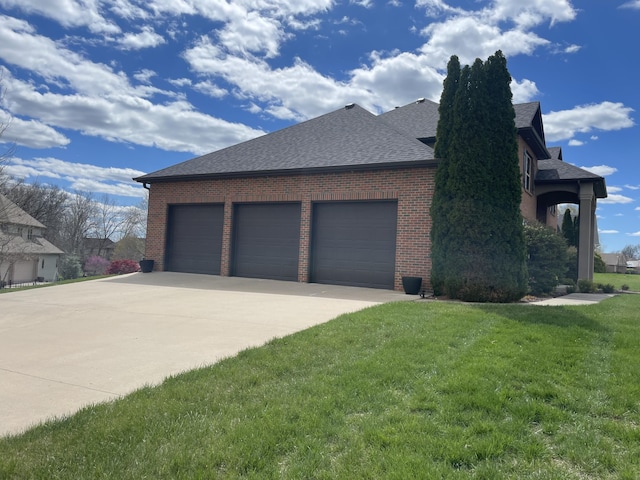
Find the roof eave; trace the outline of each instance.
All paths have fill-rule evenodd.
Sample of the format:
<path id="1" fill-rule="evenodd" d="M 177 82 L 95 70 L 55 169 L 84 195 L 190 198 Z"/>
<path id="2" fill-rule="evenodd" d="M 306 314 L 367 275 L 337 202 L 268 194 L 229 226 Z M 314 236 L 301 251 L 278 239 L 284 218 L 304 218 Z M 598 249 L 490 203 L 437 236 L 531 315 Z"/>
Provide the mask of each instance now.
<path id="1" fill-rule="evenodd" d="M 526 126 L 518 129 L 518 133 L 527 143 L 533 150 L 538 159 L 549 159 L 551 156 L 549 152 L 546 147 L 544 140 L 540 138 L 536 130 L 533 126 Z"/>
<path id="2" fill-rule="evenodd" d="M 424 159 L 424 160 L 401 162 L 382 163 L 351 165 L 344 165 L 325 167 L 295 168 L 289 169 L 267 170 L 260 170 L 240 172 L 230 172 L 214 173 L 174 175 L 154 177 L 145 175 L 140 177 L 133 178 L 134 181 L 145 184 L 162 183 L 181 181 L 190 181 L 216 179 L 287 176 L 313 174 L 332 173 L 336 173 L 352 171 L 368 171 L 411 168 L 430 167 L 436 167 L 439 162 L 437 159 Z"/>

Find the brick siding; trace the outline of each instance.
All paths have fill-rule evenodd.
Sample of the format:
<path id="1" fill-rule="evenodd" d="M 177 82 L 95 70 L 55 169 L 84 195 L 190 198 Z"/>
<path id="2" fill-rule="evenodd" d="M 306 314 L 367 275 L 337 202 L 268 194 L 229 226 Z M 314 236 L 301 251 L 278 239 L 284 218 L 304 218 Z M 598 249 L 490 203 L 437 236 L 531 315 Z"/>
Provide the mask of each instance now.
<path id="1" fill-rule="evenodd" d="M 435 166 L 403 169 L 282 176 L 200 180 L 152 184 L 150 189 L 146 257 L 155 260 L 154 269 L 164 270 L 165 246 L 168 204 L 224 203 L 225 209 L 221 265 L 221 275 L 229 276 L 234 203 L 261 202 L 301 202 L 301 230 L 298 281 L 307 282 L 309 278 L 311 211 L 313 202 L 324 201 L 383 200 L 393 199 L 398 201 L 398 213 L 396 247 L 395 289 L 402 290 L 401 279 L 402 275 L 421 276 L 426 283 L 430 275 L 430 239 L 431 219 L 429 213 L 434 187 Z"/>

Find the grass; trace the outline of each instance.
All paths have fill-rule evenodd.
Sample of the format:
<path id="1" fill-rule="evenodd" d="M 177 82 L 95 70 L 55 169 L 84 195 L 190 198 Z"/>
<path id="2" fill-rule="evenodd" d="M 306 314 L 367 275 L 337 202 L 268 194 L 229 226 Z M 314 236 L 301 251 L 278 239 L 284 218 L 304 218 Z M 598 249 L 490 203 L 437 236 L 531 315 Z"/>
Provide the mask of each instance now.
<path id="1" fill-rule="evenodd" d="M 624 284 L 628 285 L 630 291 L 640 292 L 640 275 L 636 274 L 601 273 L 594 273 L 594 283 L 609 284 L 613 285 L 619 290 Z"/>
<path id="2" fill-rule="evenodd" d="M 18 436 L 0 439 L 0 478 L 131 479 L 272 479 L 369 479 L 374 478 L 529 479 L 640 478 L 640 331 L 637 314 L 640 295 L 621 295 L 596 305 L 581 307 L 544 307 L 529 305 L 473 305 L 443 302 L 403 302 L 370 308 L 243 352 L 216 365 L 170 378 L 156 388 L 145 388 L 115 402 L 86 408 L 63 421 L 52 421 Z"/>
<path id="3" fill-rule="evenodd" d="M 76 283 L 110 277 L 111 275 L 96 275 L 98 276 L 79 277 L 79 278 L 63 280 L 58 280 L 54 282 L 47 283 L 34 285 L 27 285 L 22 287 L 2 288 L 0 290 L 0 294 L 2 294 L 19 291 L 26 290 L 41 288 L 45 288 L 63 284 Z"/>

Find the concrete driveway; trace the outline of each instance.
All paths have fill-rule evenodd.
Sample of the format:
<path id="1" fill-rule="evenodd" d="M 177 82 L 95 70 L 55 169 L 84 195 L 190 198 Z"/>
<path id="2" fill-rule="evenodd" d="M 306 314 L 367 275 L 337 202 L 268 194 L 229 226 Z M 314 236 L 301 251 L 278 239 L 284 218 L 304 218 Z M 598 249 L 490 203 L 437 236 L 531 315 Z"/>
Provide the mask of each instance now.
<path id="1" fill-rule="evenodd" d="M 167 376 L 212 363 L 246 349 L 329 320 L 343 313 L 390 301 L 416 299 L 398 292 L 370 289 L 161 272 L 139 273 L 99 280 L 17 292 L 0 295 L 0 436 L 17 433 L 50 417 L 71 414 L 86 405 L 115 399 L 145 385 L 159 383 Z"/>

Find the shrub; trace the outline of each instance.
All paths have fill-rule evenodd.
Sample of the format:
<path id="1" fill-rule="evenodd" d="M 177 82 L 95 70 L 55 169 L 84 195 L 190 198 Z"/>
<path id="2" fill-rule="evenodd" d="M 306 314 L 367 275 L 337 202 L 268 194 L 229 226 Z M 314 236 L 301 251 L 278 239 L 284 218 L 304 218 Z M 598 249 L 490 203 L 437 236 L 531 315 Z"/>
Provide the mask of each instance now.
<path id="1" fill-rule="evenodd" d="M 85 263 L 84 270 L 87 274 L 92 275 L 102 275 L 106 272 L 110 265 L 109 261 L 99 256 L 90 256 Z"/>
<path id="2" fill-rule="evenodd" d="M 606 265 L 604 261 L 598 252 L 594 252 L 594 272 L 597 273 L 606 273 Z"/>
<path id="3" fill-rule="evenodd" d="M 576 288 L 575 285 L 568 285 L 566 290 L 567 294 L 571 294 L 576 292 Z"/>
<path id="4" fill-rule="evenodd" d="M 606 284 L 601 287 L 604 293 L 614 293 L 615 291 L 615 286 L 611 284 Z"/>
<path id="5" fill-rule="evenodd" d="M 140 268 L 138 263 L 132 260 L 115 260 L 111 262 L 107 271 L 107 274 L 124 274 L 138 272 Z"/>
<path id="6" fill-rule="evenodd" d="M 529 284 L 530 292 L 534 295 L 548 294 L 553 291 L 554 287 L 559 283 L 559 279 L 565 277 L 567 272 L 567 247 L 565 239 L 543 224 L 537 222 L 532 224 L 526 224 L 524 229 L 527 249 L 527 267 L 529 274 Z"/>
<path id="7" fill-rule="evenodd" d="M 571 246 L 567 248 L 566 257 L 566 278 L 571 279 L 573 284 L 575 284 L 577 280 L 578 274 L 578 256 L 576 247 Z"/>
<path id="8" fill-rule="evenodd" d="M 65 255 L 62 260 L 60 265 L 59 272 L 59 276 L 63 279 L 73 279 L 78 278 L 82 276 L 82 267 L 78 256 L 74 255 Z"/>
<path id="9" fill-rule="evenodd" d="M 578 288 L 581 293 L 593 293 L 595 290 L 595 286 L 593 282 L 593 281 L 586 279 L 582 279 L 578 281 Z"/>
<path id="10" fill-rule="evenodd" d="M 628 284 L 624 284 L 621 286 L 621 290 L 626 291 L 630 289 L 628 288 L 630 288 Z"/>

